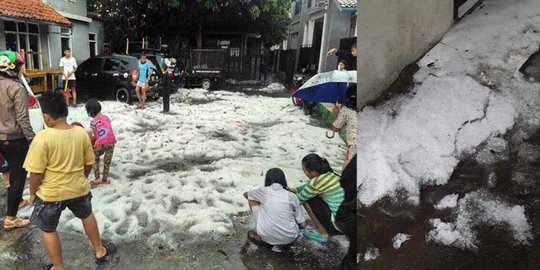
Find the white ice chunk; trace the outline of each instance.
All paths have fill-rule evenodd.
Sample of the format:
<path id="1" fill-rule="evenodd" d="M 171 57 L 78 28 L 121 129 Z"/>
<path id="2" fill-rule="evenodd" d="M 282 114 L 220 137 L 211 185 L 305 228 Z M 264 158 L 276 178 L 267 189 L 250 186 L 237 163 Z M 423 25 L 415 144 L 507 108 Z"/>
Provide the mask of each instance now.
<path id="1" fill-rule="evenodd" d="M 511 205 L 483 190 L 469 193 L 458 202 L 459 207 L 457 219 L 452 222 L 444 222 L 439 218 L 429 220 L 434 228 L 427 234 L 427 240 L 432 241 L 446 245 L 451 245 L 465 249 L 476 249 L 479 242 L 477 238 L 477 233 L 475 229 L 478 225 L 486 225 L 495 226 L 504 225 L 509 231 L 516 244 L 527 245 L 532 238 L 531 226 L 525 215 L 525 207 L 518 205 Z"/>
<path id="2" fill-rule="evenodd" d="M 377 248 L 373 246 L 372 246 L 368 248 L 364 256 L 364 261 L 369 261 L 374 260 L 378 257 L 380 256 L 380 250 Z"/>
<path id="3" fill-rule="evenodd" d="M 394 249 L 399 249 L 403 243 L 411 239 L 411 235 L 400 233 L 399 233 L 395 235 L 392 240 L 393 241 L 393 245 Z"/>
<path id="4" fill-rule="evenodd" d="M 451 194 L 442 198 L 438 203 L 434 205 L 434 208 L 438 210 L 442 210 L 448 208 L 453 208 L 457 206 L 458 196 L 458 194 Z"/>

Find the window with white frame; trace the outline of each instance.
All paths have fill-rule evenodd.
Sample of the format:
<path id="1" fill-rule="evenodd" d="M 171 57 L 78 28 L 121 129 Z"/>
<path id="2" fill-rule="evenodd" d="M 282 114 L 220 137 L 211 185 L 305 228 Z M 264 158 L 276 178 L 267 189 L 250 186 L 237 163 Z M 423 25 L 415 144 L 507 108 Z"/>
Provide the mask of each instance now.
<path id="1" fill-rule="evenodd" d="M 97 54 L 97 35 L 94 33 L 89 33 L 89 45 L 90 57 L 95 57 Z"/>
<path id="2" fill-rule="evenodd" d="M 39 34 L 39 27 L 37 24 L 6 20 L 8 21 L 4 21 L 5 39 L 5 45 L 6 49 L 16 52 L 23 50 L 27 53 L 25 55 L 26 61 L 26 68 L 31 69 L 40 69 L 42 65 L 40 53 L 41 49 Z"/>

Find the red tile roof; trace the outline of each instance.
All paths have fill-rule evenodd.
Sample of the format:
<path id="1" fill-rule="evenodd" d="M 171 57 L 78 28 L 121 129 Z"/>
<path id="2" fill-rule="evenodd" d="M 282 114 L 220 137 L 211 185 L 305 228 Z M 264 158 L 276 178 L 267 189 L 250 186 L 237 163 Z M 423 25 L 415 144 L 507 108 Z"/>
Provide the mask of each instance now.
<path id="1" fill-rule="evenodd" d="M 41 0 L 0 0 L 0 14 L 8 17 L 12 17 L 46 22 L 55 23 L 66 25 L 71 25 L 70 21 L 58 13 L 56 10 L 42 2 Z"/>

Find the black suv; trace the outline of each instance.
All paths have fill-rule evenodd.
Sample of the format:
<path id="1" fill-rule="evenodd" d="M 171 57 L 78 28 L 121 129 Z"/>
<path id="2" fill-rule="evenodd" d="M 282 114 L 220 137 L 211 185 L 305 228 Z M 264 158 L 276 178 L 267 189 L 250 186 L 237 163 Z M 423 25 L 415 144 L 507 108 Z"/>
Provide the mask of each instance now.
<path id="1" fill-rule="evenodd" d="M 131 56 L 113 54 L 109 56 L 101 56 L 88 59 L 80 64 L 76 72 L 77 84 L 77 92 L 83 96 L 96 96 L 108 98 L 115 97 L 117 101 L 129 103 L 136 97 L 135 90 L 135 85 L 132 81 L 132 72 L 138 68 L 138 58 Z M 149 61 L 153 71 L 150 77 L 149 85 L 152 86 L 157 82 L 161 74 L 161 70 L 157 69 L 154 64 Z M 156 88 L 150 88 L 147 92 L 147 98 L 159 98 Z"/>

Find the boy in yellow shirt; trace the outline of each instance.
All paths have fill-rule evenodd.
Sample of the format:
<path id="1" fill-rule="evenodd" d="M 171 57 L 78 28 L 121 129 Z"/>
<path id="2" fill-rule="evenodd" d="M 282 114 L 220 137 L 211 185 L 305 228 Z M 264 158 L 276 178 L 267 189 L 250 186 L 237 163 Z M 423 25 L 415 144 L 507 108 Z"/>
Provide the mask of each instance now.
<path id="1" fill-rule="evenodd" d="M 46 92 L 39 99 L 46 124 L 49 128 L 38 133 L 32 142 L 23 167 L 30 173 L 30 203 L 35 206 L 30 221 L 42 230 L 42 239 L 52 263 L 47 269 L 62 270 L 64 266 L 62 258 L 60 240 L 56 229 L 62 212 L 66 207 L 70 209 L 76 217 L 81 219 L 86 233 L 94 248 L 96 263 L 101 264 L 106 263 L 112 260 L 117 248 L 112 244 L 102 244 L 96 220 L 92 212 L 90 185 L 87 179 L 94 162 L 94 156 L 92 146 L 86 131 L 82 128 L 70 125 L 65 121 L 68 114 L 67 104 L 62 93 Z"/>

